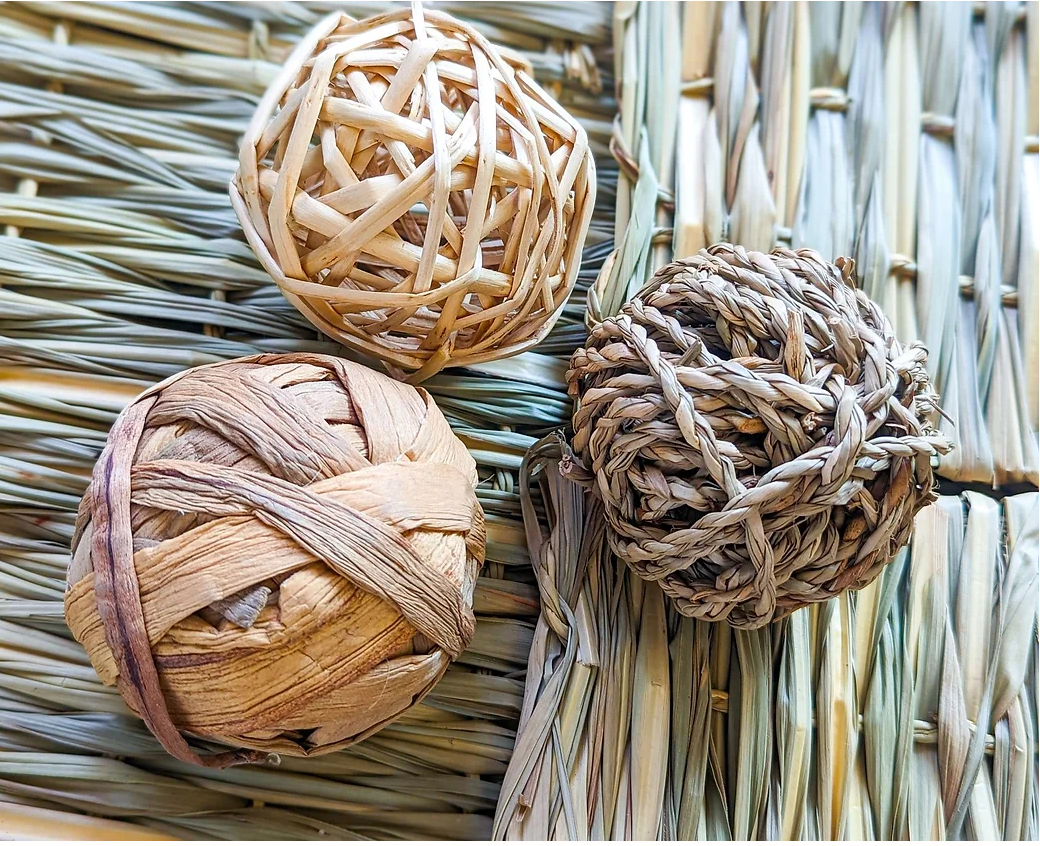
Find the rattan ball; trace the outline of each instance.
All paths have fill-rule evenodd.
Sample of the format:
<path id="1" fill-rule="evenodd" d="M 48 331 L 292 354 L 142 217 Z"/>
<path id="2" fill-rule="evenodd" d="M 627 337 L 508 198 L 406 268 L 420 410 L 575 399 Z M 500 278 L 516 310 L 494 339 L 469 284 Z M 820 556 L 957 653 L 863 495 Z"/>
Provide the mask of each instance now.
<path id="1" fill-rule="evenodd" d="M 574 353 L 568 375 L 569 389 L 578 400 L 573 418 L 576 473 L 586 472 L 604 507 L 612 550 L 644 579 L 657 581 L 682 614 L 745 628 L 759 627 L 801 607 L 869 584 L 908 539 L 915 513 L 934 499 L 931 457 L 950 448 L 928 419 L 937 409 L 925 369 L 926 351 L 920 344 L 901 345 L 881 310 L 856 288 L 851 260 L 830 264 L 813 251 L 777 249 L 768 255 L 725 244 L 662 268 L 618 314 L 593 326 L 586 348 Z"/>
<path id="2" fill-rule="evenodd" d="M 515 62 L 510 63 L 478 31 L 444 13 L 416 6 L 357 22 L 339 13 L 323 21 L 297 48 L 260 103 L 242 142 L 239 166 L 230 188 L 232 201 L 251 247 L 289 300 L 319 329 L 351 348 L 413 373 L 416 382 L 447 366 L 463 366 L 517 354 L 537 344 L 552 328 L 574 285 L 594 205 L 595 165 L 584 129 Z"/>
<path id="3" fill-rule="evenodd" d="M 65 600 L 66 621 L 104 683 L 114 685 L 169 752 L 185 762 L 220 767 L 279 755 L 314 755 L 339 749 L 374 732 L 422 698 L 466 646 L 473 632 L 472 593 L 485 548 L 484 519 L 475 494 L 475 463 L 426 392 L 346 361 L 318 355 L 262 355 L 188 370 L 146 391 L 125 409 L 114 424 L 79 510 Z M 186 734 L 228 745 L 233 751 L 213 754 L 189 745 Z"/>

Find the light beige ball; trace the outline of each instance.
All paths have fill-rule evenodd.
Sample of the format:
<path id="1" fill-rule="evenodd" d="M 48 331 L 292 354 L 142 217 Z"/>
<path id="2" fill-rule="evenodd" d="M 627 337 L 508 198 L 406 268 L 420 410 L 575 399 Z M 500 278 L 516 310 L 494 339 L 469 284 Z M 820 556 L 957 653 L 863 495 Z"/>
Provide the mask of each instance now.
<path id="1" fill-rule="evenodd" d="M 594 204 L 596 172 L 584 129 L 516 63 L 509 62 L 476 30 L 444 13 L 415 6 L 357 22 L 343 14 L 327 18 L 299 45 L 265 95 L 244 138 L 238 170 L 230 187 L 233 204 L 252 248 L 287 297 L 317 328 L 352 348 L 425 378 L 443 368 L 483 362 L 527 351 L 549 333 L 575 283 Z"/>

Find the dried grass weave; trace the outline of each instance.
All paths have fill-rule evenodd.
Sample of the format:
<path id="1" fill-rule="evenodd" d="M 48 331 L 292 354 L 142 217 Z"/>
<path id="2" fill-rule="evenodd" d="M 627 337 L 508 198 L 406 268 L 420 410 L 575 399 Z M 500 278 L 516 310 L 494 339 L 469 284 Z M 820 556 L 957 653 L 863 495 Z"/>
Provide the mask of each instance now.
<path id="1" fill-rule="evenodd" d="M 1036 460 L 1038 171 L 1040 5 L 1035 3 L 883 4 L 637 2 L 612 6 L 619 112 L 610 146 L 619 164 L 614 252 L 589 297 L 590 323 L 616 315 L 660 267 L 724 240 L 767 253 L 778 245 L 854 258 L 862 288 L 891 319 L 899 342 L 925 341 L 930 372 L 946 415 L 939 428 L 958 442 L 937 470 L 947 480 L 1006 486 L 999 492 L 944 496 L 918 513 L 910 542 L 872 585 L 796 611 L 777 623 L 747 631 L 678 615 L 657 586 L 636 577 L 606 544 L 600 500 L 568 477 L 574 458 L 561 442 L 548 438 L 529 452 L 522 481 L 532 555 L 543 610 L 531 652 L 524 715 L 496 814 L 495 834 L 513 839 L 812 840 L 1037 839 L 1036 602 L 1038 572 Z"/>
<path id="2" fill-rule="evenodd" d="M 118 413 L 146 388 L 187 368 L 262 353 L 308 352 L 350 357 L 341 346 L 323 337 L 284 298 L 246 244 L 226 191 L 249 120 L 292 46 L 331 10 L 328 4 L 126 3 L 0 4 L 0 98 L 6 113 L 0 132 L 0 613 L 0 649 L 13 659 L 0 665 L 0 810 L 6 830 L 70 836 L 70 814 L 102 833 L 185 839 L 453 839 L 486 838 L 522 707 L 523 678 L 539 604 L 521 522 L 517 477 L 523 453 L 542 433 L 564 425 L 571 409 L 563 384 L 564 360 L 585 336 L 580 301 L 606 251 L 613 219 L 601 201 L 595 211 L 574 295 L 538 352 L 433 376 L 423 384 L 477 463 L 477 496 L 487 519 L 487 560 L 472 592 L 476 628 L 468 647 L 423 701 L 373 736 L 338 752 L 216 771 L 184 763 L 169 755 L 113 687 L 103 684 L 63 619 L 63 595 L 78 504 Z M 458 3 L 447 1 L 437 7 L 472 22 L 486 37 L 532 68 L 538 80 L 582 125 L 601 166 L 598 196 L 610 203 L 616 176 L 606 153 L 613 107 L 605 55 L 609 45 L 609 7 L 600 4 Z M 358 18 L 385 11 L 386 4 L 352 0 L 335 6 Z"/>

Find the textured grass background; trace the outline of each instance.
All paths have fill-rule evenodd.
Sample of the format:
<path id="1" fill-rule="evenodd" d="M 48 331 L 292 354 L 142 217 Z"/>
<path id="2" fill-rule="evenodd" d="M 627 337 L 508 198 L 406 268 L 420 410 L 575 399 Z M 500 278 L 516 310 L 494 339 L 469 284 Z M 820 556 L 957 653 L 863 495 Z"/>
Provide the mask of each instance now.
<path id="1" fill-rule="evenodd" d="M 486 837 L 519 717 L 524 673 L 539 603 L 524 539 L 516 481 L 522 455 L 535 438 L 564 424 L 569 413 L 559 360 L 584 338 L 582 291 L 540 352 L 473 370 L 441 373 L 427 385 L 480 466 L 480 499 L 489 517 L 489 562 L 475 594 L 479 626 L 471 648 L 419 709 L 371 741 L 323 759 L 286 761 L 278 768 L 244 768 L 218 773 L 185 767 L 165 754 L 113 690 L 102 686 L 61 619 L 64 578 L 75 509 L 111 423 L 124 404 L 148 384 L 186 367 L 263 351 L 312 350 L 341 353 L 288 305 L 252 256 L 231 210 L 226 187 L 235 166 L 238 138 L 288 46 L 337 4 L 23 3 L 0 8 L 0 802 L 118 817 L 178 836 L 236 838 Z M 606 149 L 614 108 L 609 67 L 610 9 L 604 4 L 553 5 L 438 4 L 474 20 L 495 42 L 528 58 L 540 79 L 583 120 L 600 160 L 601 204 L 589 242 L 581 287 L 586 289 L 608 249 L 616 172 Z M 346 3 L 357 16 L 387 8 L 385 3 Z M 29 819 L 6 808 L 0 815 L 9 825 Z"/>

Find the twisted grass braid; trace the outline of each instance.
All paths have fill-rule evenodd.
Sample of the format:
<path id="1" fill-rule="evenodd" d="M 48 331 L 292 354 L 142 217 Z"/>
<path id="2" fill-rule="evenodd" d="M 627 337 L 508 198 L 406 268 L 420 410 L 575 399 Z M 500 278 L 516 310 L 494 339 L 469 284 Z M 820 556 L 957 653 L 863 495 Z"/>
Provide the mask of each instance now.
<path id="1" fill-rule="evenodd" d="M 593 327 L 587 345 L 572 356 L 568 378 L 570 394 L 577 398 L 573 445 L 603 503 L 613 550 L 643 578 L 657 581 L 683 614 L 753 629 L 805 605 L 870 583 L 908 538 L 915 513 L 934 498 L 931 457 L 950 448 L 928 420 L 938 410 L 925 370 L 926 350 L 918 343 L 902 346 L 881 310 L 856 288 L 851 260 L 832 265 L 810 250 L 776 249 L 768 255 L 724 244 L 662 268 L 618 314 Z"/>

